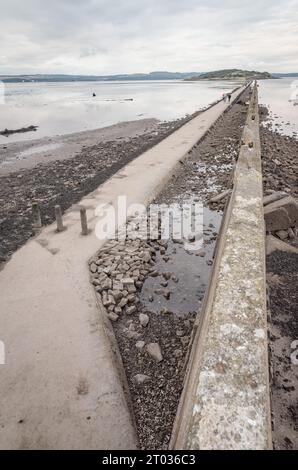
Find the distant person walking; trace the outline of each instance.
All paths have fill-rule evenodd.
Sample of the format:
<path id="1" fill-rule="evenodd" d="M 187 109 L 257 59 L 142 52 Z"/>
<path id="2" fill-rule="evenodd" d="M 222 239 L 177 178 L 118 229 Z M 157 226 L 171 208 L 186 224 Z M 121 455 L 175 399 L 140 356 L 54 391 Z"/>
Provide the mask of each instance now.
<path id="1" fill-rule="evenodd" d="M 228 93 L 227 98 L 228 96 L 228 101 L 230 104 L 231 100 L 231 93 Z"/>

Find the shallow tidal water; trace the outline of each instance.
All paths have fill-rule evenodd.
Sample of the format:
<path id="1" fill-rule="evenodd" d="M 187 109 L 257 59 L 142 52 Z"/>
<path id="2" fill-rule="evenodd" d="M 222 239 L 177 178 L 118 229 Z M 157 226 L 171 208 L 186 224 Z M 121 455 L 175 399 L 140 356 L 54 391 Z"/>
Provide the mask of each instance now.
<path id="1" fill-rule="evenodd" d="M 213 262 L 213 257 L 217 234 L 220 227 L 222 216 L 220 212 L 204 207 L 203 216 L 203 237 L 201 249 L 195 250 L 189 250 L 185 249 L 184 244 L 169 240 L 164 256 L 157 252 L 155 267 L 159 274 L 157 277 L 147 277 L 142 289 L 140 299 L 146 309 L 157 314 L 161 314 L 163 308 L 179 317 L 186 317 L 192 312 L 199 312 L 208 282 Z M 170 297 L 168 299 L 161 293 L 164 281 L 167 283 L 166 288 L 170 293 Z M 164 278 L 162 274 L 167 272 L 171 273 L 171 277 L 167 282 Z"/>
<path id="2" fill-rule="evenodd" d="M 270 121 L 265 121 L 264 125 L 272 124 L 272 129 L 275 131 L 285 135 L 297 137 L 298 133 L 298 77 L 267 80 L 263 80 L 259 82 L 259 103 L 268 107 Z"/>
<path id="3" fill-rule="evenodd" d="M 0 130 L 9 129 L 15 129 L 34 125 L 38 126 L 37 131 L 12 135 L 8 137 L 0 136 L 0 144 L 5 143 L 71 133 L 99 128 L 115 124 L 120 122 L 148 118 L 156 118 L 160 120 L 171 120 L 183 117 L 207 106 L 221 98 L 223 94 L 239 86 L 239 82 L 231 81 L 184 82 L 180 80 L 168 81 L 136 81 L 114 82 L 75 82 L 53 83 L 30 83 L 4 84 L 4 104 L 0 104 Z"/>

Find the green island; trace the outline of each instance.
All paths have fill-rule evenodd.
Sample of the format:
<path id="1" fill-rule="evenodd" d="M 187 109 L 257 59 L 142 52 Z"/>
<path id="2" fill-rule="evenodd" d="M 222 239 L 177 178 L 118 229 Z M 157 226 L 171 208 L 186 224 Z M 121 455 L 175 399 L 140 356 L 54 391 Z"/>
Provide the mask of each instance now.
<path id="1" fill-rule="evenodd" d="M 277 78 L 266 72 L 250 71 L 246 70 L 236 69 L 225 69 L 204 73 L 199 76 L 190 77 L 185 79 L 185 81 L 210 80 L 220 80 L 243 79 L 266 79 Z"/>

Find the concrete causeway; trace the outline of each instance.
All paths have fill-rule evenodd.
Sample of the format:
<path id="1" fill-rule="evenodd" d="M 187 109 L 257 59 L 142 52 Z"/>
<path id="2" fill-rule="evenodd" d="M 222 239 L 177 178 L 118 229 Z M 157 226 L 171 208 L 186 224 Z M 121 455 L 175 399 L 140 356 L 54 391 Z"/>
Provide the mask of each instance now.
<path id="1" fill-rule="evenodd" d="M 129 202 L 148 203 L 166 181 L 177 163 L 205 133 L 229 105 L 221 101 L 192 120 L 154 147 L 134 160 L 79 203 L 87 209 L 88 224 L 92 231 L 88 236 L 81 236 L 79 205 L 73 207 L 62 217 L 67 230 L 57 234 L 53 225 L 44 228 L 41 233 L 16 252 L 0 273 L 0 339 L 5 343 L 6 355 L 6 365 L 0 365 L 0 449 L 132 449 L 137 447 L 137 440 L 113 346 L 110 341 L 97 305 L 94 291 L 89 281 L 88 260 L 104 244 L 93 235 L 96 222 L 95 211 L 98 204 L 110 202 L 115 205 L 119 195 L 126 195 Z M 232 101 L 236 99 L 243 89 L 233 92 Z"/>
<path id="2" fill-rule="evenodd" d="M 262 185 L 262 177 L 257 92 L 256 86 L 252 97 L 242 139 L 243 143 L 235 170 L 233 190 L 225 216 L 216 250 L 216 256 L 210 286 L 206 295 L 197 334 L 194 339 L 187 375 L 172 438 L 172 447 L 176 449 L 242 449 L 270 449 L 272 445 L 270 402 L 267 329 L 266 283 L 265 262 L 265 234 Z"/>

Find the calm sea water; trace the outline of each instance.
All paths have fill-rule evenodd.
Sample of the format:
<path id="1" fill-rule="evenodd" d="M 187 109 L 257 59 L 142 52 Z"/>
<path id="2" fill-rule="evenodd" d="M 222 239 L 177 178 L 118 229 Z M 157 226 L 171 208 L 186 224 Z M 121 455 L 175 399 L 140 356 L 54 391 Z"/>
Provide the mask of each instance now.
<path id="1" fill-rule="evenodd" d="M 137 81 L 133 82 L 78 82 L 56 83 L 32 83 L 10 84 L 5 85 L 5 104 L 0 105 L 0 129 L 15 129 L 32 125 L 39 125 L 38 132 L 15 134 L 9 137 L 0 137 L 0 143 L 36 138 L 99 128 L 120 122 L 145 118 L 156 118 L 162 120 L 169 120 L 185 116 L 205 107 L 220 98 L 222 94 L 238 86 L 238 82 L 219 82 L 147 81 Z M 96 97 L 91 96 L 95 93 Z"/>
<path id="2" fill-rule="evenodd" d="M 264 104 L 269 108 L 270 116 L 273 120 L 273 128 L 280 133 L 297 137 L 298 133 L 298 77 L 291 78 L 287 78 L 271 80 L 259 81 L 259 99 L 260 103 Z"/>
<path id="3" fill-rule="evenodd" d="M 240 82 L 214 81 L 194 82 L 172 81 L 134 81 L 129 82 L 86 82 L 6 84 L 4 105 L 0 103 L 0 129 L 15 129 L 32 125 L 39 126 L 37 132 L 17 134 L 7 137 L 0 136 L 0 143 L 31 139 L 99 128 L 120 122 L 145 118 L 156 118 L 162 120 L 170 120 L 185 116 L 205 107 L 223 96 L 222 94 L 238 86 Z M 269 106 L 276 130 L 293 136 L 298 130 L 298 101 L 298 80 L 294 78 L 259 81 L 260 102 Z M 95 93 L 96 97 L 91 96 Z"/>

